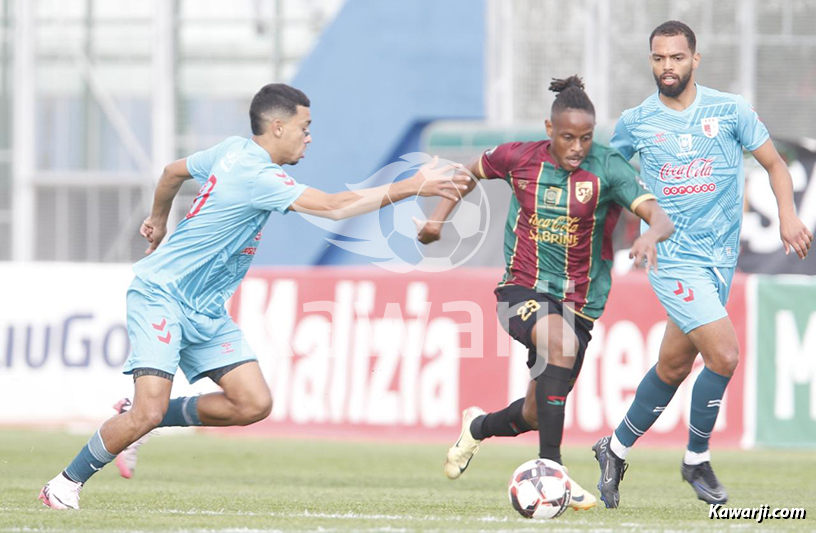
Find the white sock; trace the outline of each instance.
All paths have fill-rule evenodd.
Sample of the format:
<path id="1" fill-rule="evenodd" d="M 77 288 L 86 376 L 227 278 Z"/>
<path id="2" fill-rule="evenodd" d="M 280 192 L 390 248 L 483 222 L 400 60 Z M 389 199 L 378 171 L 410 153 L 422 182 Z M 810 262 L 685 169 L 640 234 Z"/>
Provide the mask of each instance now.
<path id="1" fill-rule="evenodd" d="M 701 464 L 705 462 L 710 462 L 710 450 L 700 453 L 693 452 L 689 450 L 686 450 L 684 458 L 684 463 L 688 465 L 697 465 Z"/>
<path id="2" fill-rule="evenodd" d="M 614 432 L 613 433 L 610 443 L 610 449 L 617 457 L 621 459 L 625 459 L 631 447 L 627 447 L 622 444 L 619 440 Z"/>

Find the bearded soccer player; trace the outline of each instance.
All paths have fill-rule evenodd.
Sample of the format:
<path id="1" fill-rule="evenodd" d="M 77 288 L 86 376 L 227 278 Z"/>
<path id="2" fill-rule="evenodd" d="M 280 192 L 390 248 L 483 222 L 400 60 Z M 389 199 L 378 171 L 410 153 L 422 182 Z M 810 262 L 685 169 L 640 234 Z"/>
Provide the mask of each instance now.
<path id="1" fill-rule="evenodd" d="M 602 472 L 598 487 L 606 507 L 615 508 L 619 503 L 619 485 L 626 467 L 624 460 L 633 445 L 653 424 L 690 372 L 698 352 L 706 365 L 695 382 L 692 394 L 688 445 L 681 467 L 682 478 L 694 488 L 698 498 L 710 504 L 725 503 L 728 495 L 711 468 L 709 442 L 728 382 L 738 363 L 739 349 L 736 333 L 725 308 L 737 260 L 744 191 L 743 147 L 768 171 L 779 208 L 780 235 L 788 254 L 792 248 L 803 260 L 814 237 L 795 214 L 790 173 L 753 108 L 739 95 L 725 93 L 695 84 L 694 73 L 700 62 L 695 35 L 687 25 L 673 20 L 658 26 L 650 36 L 650 59 L 658 91 L 635 108 L 624 111 L 617 124 L 611 144 L 628 159 L 639 152 L 643 179 L 676 226 L 675 234 L 657 247 L 661 271 L 649 273 L 650 283 L 669 316 L 657 363 L 645 376 L 626 415 L 611 437 L 603 437 L 593 448 Z"/>
<path id="2" fill-rule="evenodd" d="M 446 454 L 445 475 L 455 480 L 467 469 L 482 440 L 491 437 L 513 437 L 532 430 L 539 430 L 539 456 L 560 463 L 566 399 L 578 376 L 594 322 L 601 316 L 611 287 L 610 267 L 612 258 L 611 233 L 624 206 L 649 223 L 652 228 L 637 239 L 629 255 L 655 268 L 656 243 L 672 235 L 672 224 L 653 197 L 638 181 L 637 171 L 614 149 L 594 143 L 595 110 L 577 75 L 564 80 L 555 80 L 549 89 L 557 93 L 545 128 L 551 140 L 507 143 L 488 151 L 466 168 L 478 179 L 504 179 L 514 192 L 505 225 L 506 271 L 496 290 L 499 320 L 511 336 L 529 349 L 527 365 L 532 373 L 526 396 L 501 410 L 487 414 L 476 406 L 464 410 L 461 436 Z M 427 244 L 439 238 L 442 224 L 455 205 L 443 199 L 419 234 L 419 241 Z M 573 481 L 571 507 L 585 509 L 596 505 L 596 498 Z"/>
<path id="3" fill-rule="evenodd" d="M 381 187 L 330 194 L 297 183 L 281 166 L 297 164 L 310 141 L 310 101 L 301 91 L 281 83 L 264 86 L 254 97 L 250 107 L 252 138 L 231 137 L 211 148 L 167 165 L 158 183 L 151 215 L 142 223 L 141 234 L 148 240 L 147 256 L 133 266 L 136 276 L 127 293 L 128 329 L 132 350 L 123 371 L 134 376 L 135 392 L 132 407 L 106 421 L 63 472 L 44 485 L 39 497 L 51 509 L 79 509 L 79 491 L 92 475 L 157 426 L 219 426 L 248 425 L 268 417 L 272 407 L 271 395 L 255 356 L 223 306 L 247 272 L 261 237 L 261 231 L 272 212 L 283 214 L 291 210 L 337 220 L 373 211 L 398 200 L 419 194 L 458 199 L 457 189 L 466 189 L 467 176 L 445 177 L 456 170 L 450 166 L 435 168 L 435 160 L 408 179 Z M 183 182 L 192 178 L 202 186 L 188 214 L 162 246 L 171 205 Z M 221 387 L 221 392 L 169 400 L 174 376 L 179 365 L 191 383 L 207 376 Z"/>

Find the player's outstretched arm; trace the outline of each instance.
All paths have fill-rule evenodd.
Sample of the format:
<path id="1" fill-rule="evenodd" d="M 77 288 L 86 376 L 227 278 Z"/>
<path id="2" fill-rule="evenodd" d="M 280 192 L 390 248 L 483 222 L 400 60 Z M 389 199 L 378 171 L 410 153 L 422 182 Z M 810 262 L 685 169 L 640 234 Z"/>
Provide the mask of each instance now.
<path id="1" fill-rule="evenodd" d="M 192 177 L 189 173 L 185 158 L 166 165 L 155 190 L 153 206 L 150 216 L 145 219 L 140 228 L 140 234 L 150 243 L 145 251 L 146 255 L 152 253 L 159 245 L 167 233 L 167 221 L 173 201 L 184 181 Z"/>
<path id="2" fill-rule="evenodd" d="M 428 244 L 435 241 L 440 240 L 443 223 L 448 218 L 458 202 L 458 199 L 442 198 L 432 213 L 428 220 L 424 223 L 415 218 L 413 219 L 418 231 L 417 239 L 421 244 Z M 462 173 L 480 179 L 484 178 L 480 172 L 478 158 L 468 165 L 464 167 Z M 476 180 L 472 179 L 467 182 L 467 188 L 462 191 L 462 198 L 476 187 Z"/>
<path id="3" fill-rule="evenodd" d="M 770 139 L 761 146 L 752 152 L 757 161 L 762 165 L 769 174 L 770 182 L 777 201 L 780 224 L 780 235 L 787 255 L 792 247 L 802 260 L 807 256 L 813 240 L 813 234 L 796 215 L 793 199 L 793 193 L 792 180 L 787 166 L 781 157 Z"/>
<path id="4" fill-rule="evenodd" d="M 438 196 L 452 200 L 459 199 L 458 191 L 465 191 L 470 180 L 468 175 L 457 172 L 461 165 L 444 165 L 437 167 L 438 158 L 434 157 L 431 162 L 422 166 L 411 178 L 379 187 L 336 193 L 328 193 L 312 188 L 306 189 L 290 208 L 298 212 L 336 220 L 340 220 L 370 212 L 412 196 Z"/>
<path id="5" fill-rule="evenodd" d="M 649 225 L 649 229 L 645 232 L 634 242 L 629 254 L 630 259 L 634 259 L 637 265 L 642 264 L 644 257 L 647 262 L 647 272 L 649 268 L 658 269 L 656 247 L 656 243 L 666 240 L 673 234 L 675 228 L 669 217 L 653 198 L 639 203 L 634 212 Z"/>

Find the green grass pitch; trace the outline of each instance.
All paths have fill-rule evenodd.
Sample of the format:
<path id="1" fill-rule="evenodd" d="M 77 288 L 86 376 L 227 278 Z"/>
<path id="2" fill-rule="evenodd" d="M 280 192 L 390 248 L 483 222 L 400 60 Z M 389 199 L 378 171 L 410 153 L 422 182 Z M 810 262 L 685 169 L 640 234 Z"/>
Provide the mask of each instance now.
<path id="1" fill-rule="evenodd" d="M 131 480 L 121 479 L 113 464 L 94 477 L 82 491 L 81 512 L 58 512 L 46 508 L 35 499 L 41 486 L 63 468 L 88 437 L 56 432 L 0 429 L 0 531 L 226 531 L 245 532 L 282 530 L 359 531 L 496 531 L 591 530 L 620 531 L 759 529 L 772 528 L 813 530 L 815 517 L 794 521 L 709 520 L 708 506 L 696 499 L 691 488 L 680 480 L 679 466 L 683 444 L 672 450 L 635 449 L 630 456 L 630 468 L 622 484 L 622 507 L 616 511 L 599 508 L 581 512 L 569 511 L 553 521 L 529 521 L 518 516 L 507 501 L 506 486 L 510 475 L 517 465 L 535 456 L 534 445 L 505 444 L 495 441 L 485 443 L 466 474 L 457 481 L 446 480 L 441 469 L 447 444 L 397 444 L 234 438 L 203 434 L 157 436 L 142 449 L 136 476 Z M 715 450 L 714 467 L 731 494 L 731 506 L 801 507 L 816 514 L 816 451 L 767 450 L 757 451 Z M 597 483 L 597 466 L 588 447 L 565 449 L 565 460 L 572 476 L 588 489 Z"/>

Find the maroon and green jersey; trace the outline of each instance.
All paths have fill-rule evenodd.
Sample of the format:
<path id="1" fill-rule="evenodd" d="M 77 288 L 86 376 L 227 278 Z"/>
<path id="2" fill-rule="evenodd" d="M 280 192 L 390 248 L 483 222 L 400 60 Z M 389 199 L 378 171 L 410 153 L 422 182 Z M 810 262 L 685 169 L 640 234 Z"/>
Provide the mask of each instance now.
<path id="1" fill-rule="evenodd" d="M 602 314 L 611 286 L 610 270 L 613 256 L 611 234 L 623 206 L 633 211 L 643 201 L 655 198 L 641 184 L 636 170 L 614 149 L 593 143 L 591 150 L 578 169 L 571 173 L 559 167 L 548 151 L 551 141 L 505 143 L 484 153 L 479 162 L 481 174 L 487 178 L 504 178 L 512 188 L 513 195 L 506 223 L 504 248 L 506 263 L 506 272 L 499 286 L 516 285 L 533 288 L 570 305 L 578 315 L 595 321 Z"/>

